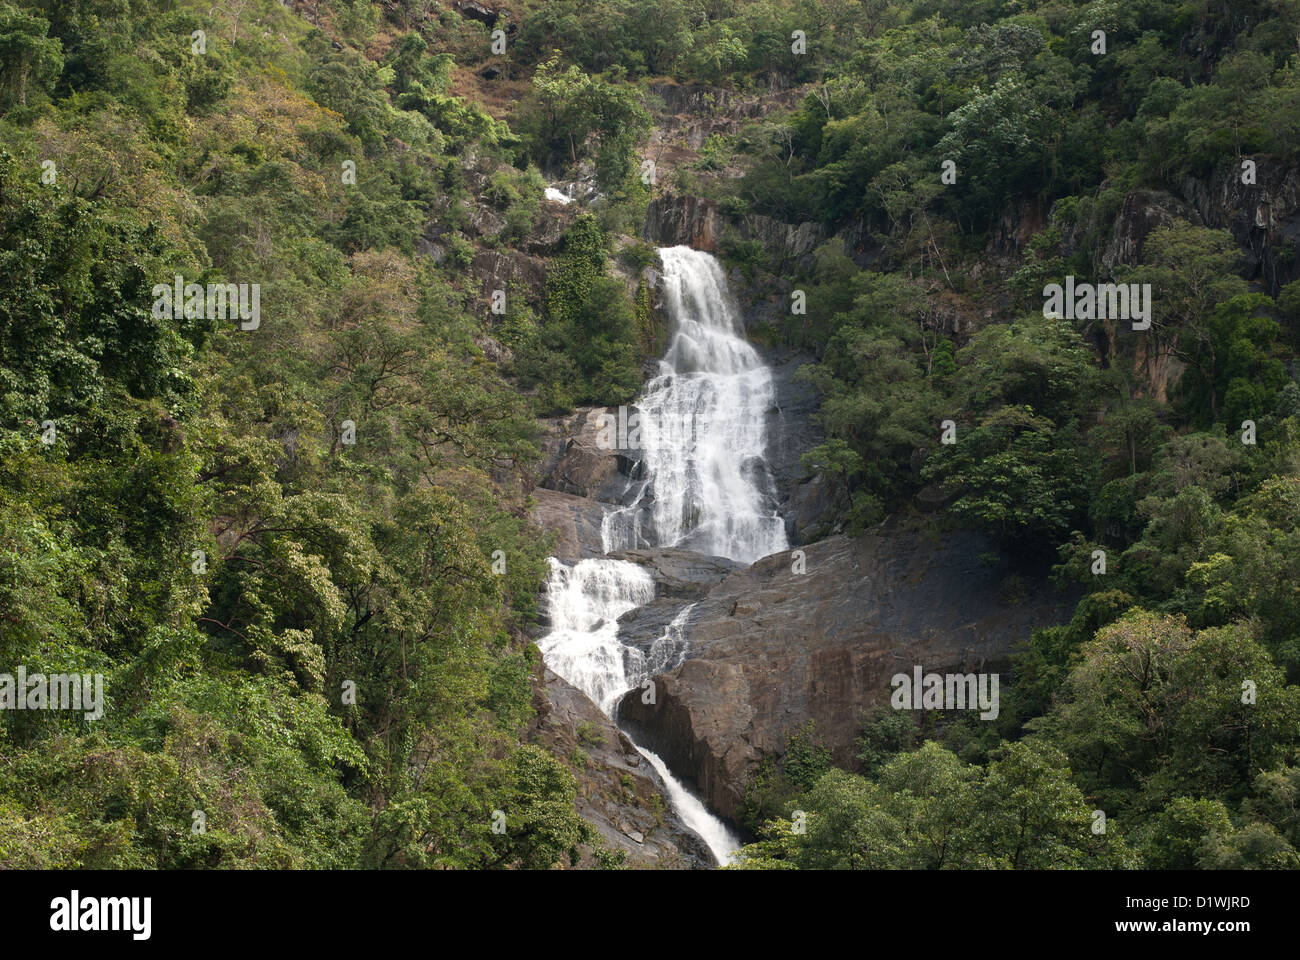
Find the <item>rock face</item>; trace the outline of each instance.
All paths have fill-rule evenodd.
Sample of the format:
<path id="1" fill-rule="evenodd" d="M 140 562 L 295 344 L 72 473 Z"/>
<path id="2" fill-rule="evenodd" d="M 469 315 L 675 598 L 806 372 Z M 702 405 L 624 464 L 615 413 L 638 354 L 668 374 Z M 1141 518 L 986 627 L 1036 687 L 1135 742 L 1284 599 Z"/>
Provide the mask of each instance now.
<path id="1" fill-rule="evenodd" d="M 655 584 L 655 596 L 652 601 L 625 614 L 619 621 L 619 636 L 621 641 L 650 655 L 657 641 L 667 637 L 668 628 L 687 605 L 704 599 L 711 587 L 733 572 L 743 569 L 743 565 L 721 557 L 710 557 L 688 551 L 671 548 L 651 548 L 616 552 L 609 555 L 615 559 L 623 559 L 646 567 Z M 674 665 L 687 650 L 678 640 L 660 653 L 671 658 Z"/>
<path id="2" fill-rule="evenodd" d="M 489 27 L 495 26 L 499 16 L 498 12 L 471 0 L 457 0 L 453 5 L 462 16 L 479 21 Z"/>
<path id="3" fill-rule="evenodd" d="M 1271 296 L 1275 296 L 1282 286 L 1300 275 L 1300 206 L 1300 171 L 1272 157 L 1258 156 L 1251 159 L 1255 166 L 1255 184 L 1242 183 L 1244 171 L 1241 163 L 1231 163 L 1218 168 L 1208 181 L 1189 178 L 1182 183 L 1182 192 L 1208 227 L 1228 229 L 1244 252 L 1244 274 L 1247 279 L 1258 281 Z"/>
<path id="4" fill-rule="evenodd" d="M 702 600 L 710 587 L 732 573 L 744 569 L 744 565 L 723 557 L 713 557 L 675 548 L 647 548 L 612 552 L 608 557 L 635 563 L 647 568 L 655 585 L 656 596 L 684 600 Z"/>
<path id="5" fill-rule="evenodd" d="M 827 239 L 827 231 L 820 224 L 809 221 L 797 224 L 788 223 L 758 214 L 747 214 L 733 221 L 727 219 L 710 199 L 665 192 L 656 197 L 648 204 L 643 237 L 662 246 L 685 245 L 708 252 L 716 252 L 719 242 L 729 231 L 739 240 L 754 240 L 760 243 L 768 257 L 778 266 L 795 263 L 805 264 L 816 247 Z"/>
<path id="6" fill-rule="evenodd" d="M 601 527 L 605 511 L 601 504 L 588 498 L 536 487 L 531 493 L 535 503 L 533 515 L 535 521 L 542 529 L 556 533 L 558 539 L 553 553 L 556 557 L 569 563 L 602 555 L 603 547 Z"/>
<path id="7" fill-rule="evenodd" d="M 663 782 L 648 761 L 643 758 L 628 738 L 581 692 L 542 666 L 534 679 L 534 706 L 536 713 L 531 738 L 543 744 L 574 771 L 578 789 L 577 812 L 598 831 L 608 849 L 624 852 L 626 866 L 665 869 L 696 869 L 712 867 L 714 860 L 700 839 L 680 822 L 665 799 Z M 591 850 L 585 850 L 581 866 L 595 866 Z"/>
<path id="8" fill-rule="evenodd" d="M 679 166 L 696 160 L 710 136 L 737 133 L 744 122 L 794 105 L 798 96 L 797 90 L 784 90 L 743 94 L 704 84 L 653 83 L 648 86 L 649 101 L 655 124 L 646 147 L 647 155 L 654 160 L 662 176 Z M 717 172 L 724 177 L 739 176 L 741 169 L 733 160 Z"/>
<path id="9" fill-rule="evenodd" d="M 888 524 L 856 539 L 836 537 L 805 547 L 805 574 L 793 574 L 791 552 L 773 555 L 720 581 L 692 610 L 684 630 L 690 658 L 657 679 L 655 704 L 645 704 L 640 690 L 627 694 L 619 705 L 618 719 L 633 736 L 660 755 L 674 772 L 693 782 L 716 813 L 733 818 L 742 802 L 747 777 L 762 758 L 782 752 L 787 734 L 812 719 L 838 765 L 853 766 L 862 712 L 888 700 L 890 677 L 918 665 L 935 672 L 996 672 L 1005 669 L 1012 646 L 1037 627 L 1067 620 L 1076 597 L 1054 593 L 1043 583 L 1028 583 L 1027 600 L 1006 606 L 997 599 L 1011 569 L 983 566 L 978 557 L 992 547 L 982 535 L 947 532 L 933 539 Z"/>
<path id="10" fill-rule="evenodd" d="M 619 503 L 636 469 L 636 451 L 607 449 L 600 441 L 603 425 L 618 421 L 603 421 L 602 417 L 607 415 L 617 418 L 619 411 L 600 407 L 580 408 L 572 414 L 546 421 L 542 439 L 543 459 L 539 466 L 540 486 L 565 493 L 609 503 Z"/>
<path id="11" fill-rule="evenodd" d="M 752 95 L 743 96 L 723 88 L 700 83 L 692 84 L 654 83 L 649 85 L 648 92 L 662 101 L 664 113 L 680 117 L 685 116 L 693 120 L 701 118 L 718 118 L 734 121 L 761 117 L 777 102 L 788 106 L 795 98 L 790 92 L 775 98 Z M 660 123 L 661 128 L 668 125 Z"/>
<path id="12" fill-rule="evenodd" d="M 534 292 L 534 297 L 544 288 L 547 272 L 546 261 L 540 257 L 531 256 L 514 250 L 504 249 L 484 249 L 475 254 L 469 266 L 469 274 L 479 282 L 481 302 L 486 309 L 491 303 L 493 292 L 497 290 L 518 290 L 526 288 Z"/>
<path id="13" fill-rule="evenodd" d="M 1045 213 L 1042 203 L 1036 198 L 1022 198 L 1007 205 L 990 231 L 985 251 L 986 259 L 1008 264 L 1020 260 L 1028 240 L 1045 225 Z"/>
<path id="14" fill-rule="evenodd" d="M 654 83 L 648 87 L 656 125 L 646 149 L 655 162 L 661 184 L 673 169 L 697 159 L 710 136 L 737 133 L 745 122 L 794 105 L 800 94 L 795 90 L 773 90 L 763 93 L 741 94 L 703 84 Z M 659 193 L 648 205 L 642 237 L 661 246 L 684 245 L 714 253 L 725 235 L 759 242 L 770 259 L 777 265 L 798 261 L 806 264 L 812 251 L 828 237 L 825 228 L 814 222 L 788 223 L 755 213 L 731 218 L 719 211 L 713 201 L 697 196 L 677 194 L 671 188 Z M 725 180 L 740 176 L 744 168 L 731 160 L 715 171 L 714 176 Z M 851 250 L 867 258 L 866 238 L 854 236 Z"/>
<path id="15" fill-rule="evenodd" d="M 1275 297 L 1281 286 L 1300 275 L 1300 253 L 1296 253 L 1300 236 L 1300 172 L 1271 157 L 1259 156 L 1249 159 L 1255 166 L 1253 184 L 1242 183 L 1244 170 L 1238 161 L 1221 166 L 1207 179 L 1187 176 L 1178 186 L 1178 191 L 1135 189 L 1125 199 L 1109 241 L 1098 257 L 1097 270 L 1100 277 L 1111 277 L 1116 267 L 1142 263 L 1144 242 L 1154 229 L 1182 220 L 1204 227 L 1228 230 L 1242 250 L 1242 277 L 1260 284 L 1264 291 Z M 1065 253 L 1071 252 L 1072 243 L 1065 243 Z M 1024 223 L 1009 225 L 1023 231 Z"/>
<path id="16" fill-rule="evenodd" d="M 724 222 L 713 201 L 698 197 L 664 193 L 656 197 L 648 204 L 643 235 L 648 240 L 662 246 L 686 245 L 700 250 L 714 252 L 723 233 Z"/>
<path id="17" fill-rule="evenodd" d="M 1115 222 L 1110 241 L 1100 255 L 1100 274 L 1110 278 L 1118 266 L 1140 264 L 1146 239 L 1154 229 L 1171 225 L 1181 219 L 1202 226 L 1200 215 L 1190 205 L 1166 191 L 1154 190 L 1136 190 L 1128 195 Z"/>
<path id="18" fill-rule="evenodd" d="M 815 476 L 801 465 L 801 457 L 824 439 L 824 433 L 812 418 L 820 406 L 816 390 L 807 382 L 796 382 L 794 377 L 800 367 L 815 360 L 811 355 L 792 351 L 759 351 L 771 370 L 776 400 L 767 417 L 768 465 L 775 483 L 779 513 L 786 518 L 788 539 L 793 543 L 807 543 L 829 532 L 835 504 L 834 495 L 822 478 Z"/>

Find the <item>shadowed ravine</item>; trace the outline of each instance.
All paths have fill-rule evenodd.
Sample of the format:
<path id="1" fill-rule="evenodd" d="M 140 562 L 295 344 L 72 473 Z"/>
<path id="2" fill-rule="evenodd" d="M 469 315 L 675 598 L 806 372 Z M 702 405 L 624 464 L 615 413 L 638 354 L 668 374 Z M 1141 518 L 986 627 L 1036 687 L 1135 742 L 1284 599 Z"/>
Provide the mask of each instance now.
<path id="1" fill-rule="evenodd" d="M 637 406 L 630 446 L 638 449 L 643 473 L 631 483 L 623 507 L 607 510 L 601 530 L 604 553 L 643 547 L 671 547 L 748 563 L 788 547 L 784 522 L 775 509 L 766 457 L 765 415 L 773 400 L 773 378 L 755 350 L 742 338 L 740 317 L 719 264 L 711 255 L 685 247 L 661 248 L 666 304 L 674 329 L 672 342 Z M 688 654 L 681 632 L 692 607 L 684 606 L 647 653 L 619 641 L 617 618 L 655 599 L 654 581 L 642 566 L 623 560 L 593 557 L 570 565 L 552 557 L 546 596 L 551 631 L 538 642 L 548 667 L 587 694 L 609 716 L 622 695 L 681 663 Z M 682 820 L 703 838 L 719 862 L 728 863 L 740 840 L 678 781 L 659 757 L 638 747 L 667 783 L 670 802 Z"/>

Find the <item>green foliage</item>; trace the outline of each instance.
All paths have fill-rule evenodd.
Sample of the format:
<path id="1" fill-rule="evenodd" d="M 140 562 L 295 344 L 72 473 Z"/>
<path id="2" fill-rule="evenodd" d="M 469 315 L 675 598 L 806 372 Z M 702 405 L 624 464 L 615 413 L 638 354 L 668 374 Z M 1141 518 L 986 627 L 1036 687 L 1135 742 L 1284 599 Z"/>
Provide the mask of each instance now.
<path id="1" fill-rule="evenodd" d="M 830 318 L 834 330 L 821 363 L 802 368 L 797 376 L 816 384 L 826 395 L 819 415 L 831 439 L 805 456 L 806 467 L 822 470 L 852 486 L 860 485 L 867 494 L 881 498 L 896 496 L 903 488 L 912 450 L 926 442 L 937 424 L 938 394 L 926 376 L 923 357 L 917 355 L 925 334 L 910 315 L 921 308 L 916 289 L 901 277 L 863 272 L 855 275 L 842 289 L 831 288 L 830 296 L 845 304 L 846 311 Z M 821 300 L 821 291 L 810 292 L 809 300 Z"/>
<path id="2" fill-rule="evenodd" d="M 800 789 L 805 790 L 811 787 L 823 775 L 830 765 L 830 752 L 817 742 L 814 722 L 810 720 L 803 727 L 787 736 L 785 752 L 783 756 L 783 769 L 791 784 Z"/>
<path id="3" fill-rule="evenodd" d="M 604 733 L 597 725 L 587 721 L 580 721 L 575 728 L 579 742 L 588 746 L 598 746 L 605 743 Z"/>
<path id="4" fill-rule="evenodd" d="M 791 809 L 790 805 L 802 793 L 813 787 L 831 767 L 831 755 L 817 735 L 815 722 L 810 720 L 800 728 L 786 733 L 785 748 L 778 758 L 767 757 L 758 770 L 752 773 L 748 782 L 741 813 L 741 821 L 751 828 L 757 828 L 767 820 L 783 816 Z"/>
<path id="5" fill-rule="evenodd" d="M 922 476 L 962 492 L 950 508 L 955 516 L 989 531 L 1006 542 L 1031 547 L 1043 542 L 1052 543 L 1069 531 L 1083 514 L 1092 478 L 1088 466 L 1079 455 L 1079 438 L 1073 431 L 1054 429 L 1050 420 L 1035 416 L 1030 407 L 1003 407 L 960 438 L 951 453 L 943 451 L 926 463 Z"/>
<path id="6" fill-rule="evenodd" d="M 1041 318 L 1042 286 L 1107 265 L 1134 190 L 1199 197 L 1253 156 L 1265 170 L 1294 168 L 1300 146 L 1296 4 L 1248 2 L 1230 18 L 1180 2 L 1011 5 L 924 0 L 552 2 L 511 7 L 519 25 L 498 81 L 483 78 L 488 31 L 456 13 L 348 0 L 309 18 L 268 0 L 241 5 L 0 2 L 0 667 L 103 672 L 109 705 L 104 719 L 23 710 L 0 717 L 0 866 L 63 868 L 327 867 L 553 868 L 600 844 L 576 814 L 572 774 L 527 739 L 537 652 L 526 642 L 549 547 L 528 521 L 526 465 L 537 456 L 535 415 L 633 399 L 643 357 L 663 349 L 644 281 L 634 295 L 607 271 L 610 237 L 633 272 L 654 263 L 653 248 L 615 236 L 640 234 L 651 190 L 637 175 L 651 114 L 682 98 L 706 128 L 755 93 L 790 89 L 788 104 L 706 140 L 696 161 L 676 164 L 677 190 L 705 194 L 723 215 L 816 224 L 830 239 L 801 259 L 725 230 L 718 251 L 762 297 L 806 291 L 807 313 L 787 312 L 766 334 L 814 356 L 799 375 L 819 390 L 824 438 L 803 460 L 830 483 L 850 535 L 909 509 L 924 484 L 947 503 L 936 525 L 977 527 L 1084 589 L 1070 623 L 1035 631 L 1017 648 L 999 722 L 917 730 L 912 715 L 888 711 L 865 720 L 854 773 L 835 769 L 812 727 L 800 728 L 753 776 L 741 816 L 759 835 L 744 868 L 1297 867 L 1300 638 L 1300 386 L 1293 379 L 1300 301 L 1289 245 L 1254 249 L 1262 269 L 1248 284 L 1236 238 L 1159 212 L 1106 279 L 1153 285 L 1152 329 Z M 466 271 L 488 248 L 535 255 L 545 171 L 594 169 L 603 197 L 572 223 L 539 291 L 511 292 L 506 316 L 479 317 Z M 195 282 L 260 283 L 264 318 L 256 333 L 196 317 L 154 316 L 152 288 L 180 274 Z M 1091 30 L 1107 29 L 1112 52 L 1091 56 Z M 429 243 L 446 253 L 440 268 L 415 253 Z M 957 423 L 956 445 L 936 443 L 947 419 Z M 1004 600 L 1023 596 L 1024 579 L 1005 579 Z M 1094 808 L 1111 817 L 1107 834 L 1091 832 Z M 1257 424 L 1257 444 L 1239 442 L 1242 420 Z M 807 53 L 791 51 L 791 31 L 807 31 Z M 514 357 L 490 361 L 489 337 Z"/>
<path id="7" fill-rule="evenodd" d="M 1069 755 L 1081 786 L 1108 811 L 1158 810 L 1169 796 L 1208 794 L 1233 802 L 1242 799 L 1258 769 L 1269 769 L 1288 757 L 1300 712 L 1300 690 L 1286 685 L 1283 675 L 1244 625 L 1193 631 L 1177 619 L 1136 610 L 1098 632 L 1095 639 L 1084 645 L 1063 687 L 1061 704 L 1044 718 L 1030 723 Z"/>
<path id="8" fill-rule="evenodd" d="M 866 719 L 862 728 L 862 732 L 857 741 L 858 759 L 862 766 L 862 773 L 868 777 L 873 777 L 885 763 L 901 752 L 913 750 L 917 746 L 918 732 L 913 712 L 899 711 L 882 707 Z"/>
<path id="9" fill-rule="evenodd" d="M 649 130 L 650 120 L 635 91 L 601 76 L 592 76 L 572 65 L 565 68 L 554 58 L 538 66 L 533 78 L 533 99 L 528 114 L 530 121 L 521 128 L 532 138 L 531 153 L 540 165 L 548 168 L 561 156 L 574 165 L 592 151 L 598 182 L 608 191 L 624 185 L 633 172 L 635 146 Z"/>
<path id="10" fill-rule="evenodd" d="M 64 60 L 60 40 L 48 36 L 49 21 L 39 16 L 27 14 L 7 3 L 0 6 L 0 60 L 4 65 L 0 80 L 0 108 L 26 107 L 31 96 L 48 92 L 63 70 Z"/>
<path id="11" fill-rule="evenodd" d="M 790 802 L 807 817 L 803 832 L 796 831 L 790 819 L 771 819 L 760 831 L 761 841 L 742 848 L 738 869 L 798 868 L 803 869 L 1049 869 L 1130 866 L 1134 858 L 1116 834 L 1091 834 L 1091 808 L 1070 778 L 1063 754 L 1043 744 L 1023 742 L 1004 745 L 985 770 L 963 762 L 936 742 L 928 741 L 917 750 L 898 754 L 869 779 L 837 770 L 827 772 L 807 791 Z"/>
<path id="12" fill-rule="evenodd" d="M 451 151 L 471 151 L 499 166 L 488 187 L 514 240 L 532 231 L 543 183 L 535 170 L 506 173 L 498 164 L 515 146 L 506 126 L 447 92 L 450 60 L 410 34 L 384 66 L 309 29 L 291 10 L 265 3 L 266 37 L 223 9 L 218 31 L 186 4 L 164 16 L 148 5 L 102 20 L 89 5 L 63 4 L 33 15 L 0 6 L 0 44 L 6 47 L 0 157 L 0 593 L 0 668 L 104 674 L 104 718 L 59 711 L 4 711 L 0 729 L 0 865 L 7 867 L 192 868 L 551 867 L 601 844 L 575 813 L 575 784 L 560 763 L 526 740 L 536 656 L 523 631 L 533 622 L 549 544 L 528 521 L 519 470 L 536 455 L 534 423 L 517 392 L 483 356 L 462 296 L 413 252 L 414 242 L 447 190 L 464 196 L 464 174 Z M 153 289 L 182 273 L 187 281 L 259 283 L 263 313 L 258 330 L 155 310 Z M 360 2 L 339 13 L 343 37 L 373 36 L 378 9 Z M 190 57 L 188 35 L 206 29 L 207 55 Z M 476 251 L 463 237 L 449 255 L 467 262 Z M 506 811 L 506 833 L 493 833 L 493 810 Z M 344 419 L 355 426 L 355 444 L 341 440 Z M 508 557 L 504 574 L 492 570 L 496 550 Z M 585 323 L 602 307 L 594 286 Z"/>
<path id="13" fill-rule="evenodd" d="M 621 282 L 606 275 L 607 259 L 604 234 L 593 214 L 582 214 L 566 234 L 563 247 L 546 279 L 546 321 L 538 328 L 524 328 L 515 346 L 518 359 L 514 368 L 526 384 L 545 383 L 550 389 L 542 403 L 543 408 L 561 409 L 580 403 L 616 405 L 631 401 L 640 384 L 640 346 L 643 339 L 638 329 L 635 308 Z M 572 371 L 571 376 L 562 375 L 566 368 Z"/>

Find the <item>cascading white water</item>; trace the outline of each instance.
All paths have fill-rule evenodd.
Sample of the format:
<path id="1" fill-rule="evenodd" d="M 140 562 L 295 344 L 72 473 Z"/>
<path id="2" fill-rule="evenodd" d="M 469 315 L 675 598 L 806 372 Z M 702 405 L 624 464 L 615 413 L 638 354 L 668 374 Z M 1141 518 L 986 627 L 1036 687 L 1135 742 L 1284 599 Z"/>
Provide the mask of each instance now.
<path id="1" fill-rule="evenodd" d="M 673 669 L 680 664 L 685 657 L 688 645 L 684 632 L 684 628 L 691 612 L 697 604 L 691 603 L 678 612 L 666 627 L 663 634 L 653 642 L 646 656 L 640 672 L 636 677 L 633 686 L 641 686 L 645 680 Z"/>
<path id="2" fill-rule="evenodd" d="M 637 407 L 643 475 L 631 505 L 606 513 L 602 527 L 603 552 L 647 546 L 671 546 L 748 563 L 788 547 L 784 523 L 771 504 L 765 462 L 765 417 L 775 398 L 771 374 L 755 350 L 741 336 L 739 316 L 720 265 L 711 255 L 680 246 L 660 249 L 668 312 L 675 326 L 674 338 Z M 634 563 L 603 558 L 583 560 L 571 566 L 553 558 L 546 592 L 551 631 L 538 642 L 548 667 L 587 694 L 609 716 L 622 695 L 651 677 L 677 666 L 687 655 L 684 627 L 693 605 L 680 610 L 646 654 L 618 640 L 617 617 L 653 599 L 655 585 L 645 569 Z M 740 840 L 674 777 L 657 755 L 638 747 L 665 780 L 670 800 L 681 819 L 704 840 L 720 863 L 729 863 Z"/>
<path id="3" fill-rule="evenodd" d="M 711 255 L 683 246 L 660 249 L 667 310 L 676 327 L 673 339 L 660 365 L 660 374 L 648 383 L 637 407 L 640 447 L 645 478 L 633 504 L 607 515 L 601 528 L 605 551 L 649 545 L 673 546 L 748 563 L 788 547 L 784 522 L 770 504 L 765 485 L 766 414 L 775 400 L 771 374 L 753 347 L 740 336 L 739 314 L 719 263 Z M 649 496 L 649 530 L 643 520 Z"/>
<path id="4" fill-rule="evenodd" d="M 721 865 L 727 865 L 733 862 L 737 851 L 741 845 L 740 839 L 719 819 L 711 814 L 706 806 L 680 783 L 659 756 L 650 750 L 638 746 L 638 750 L 652 765 L 665 783 L 671 804 L 683 822 L 703 839 Z"/>
<path id="5" fill-rule="evenodd" d="M 628 656 L 641 657 L 640 652 L 619 642 L 617 638 L 617 620 L 619 616 L 654 599 L 654 586 L 650 575 L 637 564 L 607 559 L 585 559 L 570 567 L 550 557 L 551 572 L 546 589 L 551 631 L 538 642 L 548 668 L 585 693 L 609 716 L 618 698 L 633 686 L 628 669 Z"/>

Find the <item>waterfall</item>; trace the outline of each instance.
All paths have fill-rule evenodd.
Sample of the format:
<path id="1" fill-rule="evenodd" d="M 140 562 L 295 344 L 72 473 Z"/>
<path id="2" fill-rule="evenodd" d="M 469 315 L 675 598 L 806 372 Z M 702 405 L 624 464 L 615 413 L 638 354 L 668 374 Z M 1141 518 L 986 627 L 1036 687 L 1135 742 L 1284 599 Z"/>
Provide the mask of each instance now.
<path id="1" fill-rule="evenodd" d="M 765 460 L 766 444 L 765 418 L 775 399 L 771 373 L 752 346 L 740 336 L 739 314 L 718 261 L 709 254 L 682 246 L 660 249 L 667 310 L 675 326 L 674 338 L 637 407 L 640 446 L 645 477 L 632 505 L 608 514 L 601 528 L 606 551 L 644 546 L 672 546 L 749 563 L 788 547 L 784 522 L 775 509 Z"/>
<path id="2" fill-rule="evenodd" d="M 720 864 L 725 865 L 732 863 L 736 852 L 741 844 L 739 838 L 732 833 L 721 820 L 711 814 L 702 802 L 685 789 L 658 755 L 647 749 L 638 746 L 639 752 L 649 761 L 664 781 L 669 797 L 669 801 L 683 822 L 703 839 Z"/>
<path id="3" fill-rule="evenodd" d="M 546 597 L 551 627 L 550 632 L 539 641 L 539 647 L 549 668 L 589 696 L 607 715 L 611 714 L 617 699 L 634 685 L 629 679 L 629 657 L 641 658 L 640 652 L 617 641 L 617 618 L 654 598 L 654 587 L 650 575 L 637 564 L 606 559 L 586 559 L 569 568 L 555 558 L 549 558 L 551 573 L 546 586 Z M 639 681 L 642 670 L 633 670 L 631 680 Z"/>
<path id="4" fill-rule="evenodd" d="M 673 547 L 748 563 L 788 547 L 784 522 L 777 512 L 767 465 L 765 418 L 775 399 L 771 374 L 755 350 L 742 336 L 741 318 L 719 263 L 709 254 L 680 246 L 660 249 L 667 310 L 675 328 L 672 341 L 636 407 L 636 440 L 628 443 L 641 453 L 641 479 L 628 489 L 627 506 L 607 511 L 601 526 L 604 553 L 640 547 Z M 553 558 L 545 595 L 551 630 L 538 642 L 548 668 L 586 693 L 609 716 L 623 694 L 682 662 L 688 653 L 684 629 L 694 604 L 681 609 L 646 653 L 619 642 L 617 618 L 654 598 L 654 582 L 642 565 L 608 558 L 585 559 L 571 566 Z M 671 803 L 684 823 L 704 840 L 720 863 L 729 863 L 740 840 L 675 778 L 656 753 L 637 747 L 665 781 Z"/>

